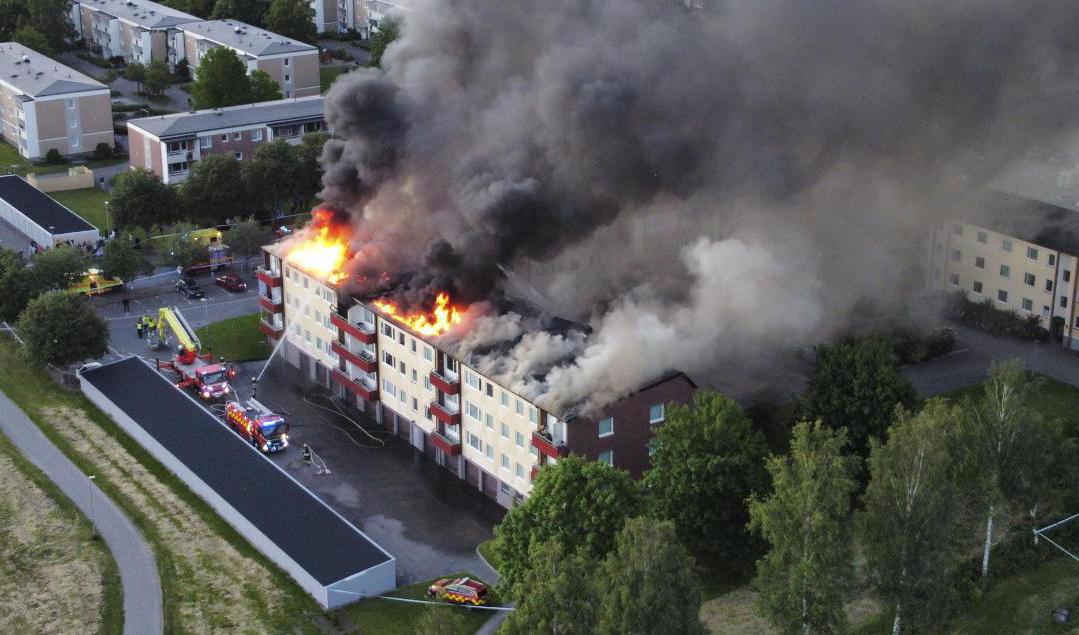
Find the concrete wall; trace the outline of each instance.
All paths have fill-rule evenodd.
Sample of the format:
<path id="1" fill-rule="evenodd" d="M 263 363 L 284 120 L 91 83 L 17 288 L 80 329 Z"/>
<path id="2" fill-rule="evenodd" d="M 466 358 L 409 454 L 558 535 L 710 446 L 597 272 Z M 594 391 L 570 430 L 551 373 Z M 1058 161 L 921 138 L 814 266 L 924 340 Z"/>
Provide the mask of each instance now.
<path id="1" fill-rule="evenodd" d="M 44 192 L 53 192 L 92 188 L 95 184 L 92 170 L 84 166 L 70 167 L 66 172 L 41 174 L 31 173 L 26 176 L 26 181 L 36 188 Z"/>

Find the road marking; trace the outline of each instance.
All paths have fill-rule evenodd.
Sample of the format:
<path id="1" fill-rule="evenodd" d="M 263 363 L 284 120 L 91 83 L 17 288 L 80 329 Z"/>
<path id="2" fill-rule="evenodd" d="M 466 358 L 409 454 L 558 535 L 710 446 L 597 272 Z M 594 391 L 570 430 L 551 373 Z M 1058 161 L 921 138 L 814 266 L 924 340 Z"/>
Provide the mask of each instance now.
<path id="1" fill-rule="evenodd" d="M 214 307 L 221 306 L 243 302 L 250 302 L 251 298 L 241 298 L 239 299 L 216 303 L 207 303 L 206 307 Z M 131 315 L 130 316 L 110 317 L 105 319 L 108 321 L 116 321 L 136 319 L 142 316 Z M 200 301 L 198 304 L 189 304 L 188 307 L 195 306 L 201 308 L 202 304 Z"/>

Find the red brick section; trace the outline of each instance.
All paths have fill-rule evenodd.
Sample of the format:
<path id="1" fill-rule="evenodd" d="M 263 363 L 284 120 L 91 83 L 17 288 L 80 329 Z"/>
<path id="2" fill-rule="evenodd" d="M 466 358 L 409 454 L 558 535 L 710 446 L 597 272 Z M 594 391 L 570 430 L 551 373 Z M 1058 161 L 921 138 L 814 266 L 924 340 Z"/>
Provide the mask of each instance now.
<path id="1" fill-rule="evenodd" d="M 590 459 L 596 459 L 602 451 L 613 450 L 615 467 L 626 470 L 635 478 L 639 478 L 649 466 L 648 446 L 653 434 L 653 429 L 662 424 L 649 423 L 650 406 L 654 404 L 689 404 L 697 387 L 684 373 L 671 373 L 663 378 L 606 407 L 601 415 L 594 418 L 579 417 L 566 423 L 568 451 L 572 454 L 582 455 Z M 602 438 L 598 437 L 598 421 L 609 416 L 614 417 L 614 434 Z"/>

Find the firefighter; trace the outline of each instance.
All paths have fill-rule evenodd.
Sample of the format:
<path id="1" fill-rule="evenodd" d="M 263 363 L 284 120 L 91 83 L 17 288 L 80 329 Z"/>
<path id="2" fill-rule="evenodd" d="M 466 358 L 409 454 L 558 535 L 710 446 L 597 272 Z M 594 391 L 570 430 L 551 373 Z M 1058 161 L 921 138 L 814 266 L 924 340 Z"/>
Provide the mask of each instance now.
<path id="1" fill-rule="evenodd" d="M 305 443 L 302 447 L 302 456 L 303 460 L 306 465 L 312 465 L 312 453 L 310 447 Z"/>
<path id="2" fill-rule="evenodd" d="M 144 330 L 144 325 L 143 318 L 141 317 L 136 320 L 136 327 L 138 338 L 141 339 L 143 338 Z"/>

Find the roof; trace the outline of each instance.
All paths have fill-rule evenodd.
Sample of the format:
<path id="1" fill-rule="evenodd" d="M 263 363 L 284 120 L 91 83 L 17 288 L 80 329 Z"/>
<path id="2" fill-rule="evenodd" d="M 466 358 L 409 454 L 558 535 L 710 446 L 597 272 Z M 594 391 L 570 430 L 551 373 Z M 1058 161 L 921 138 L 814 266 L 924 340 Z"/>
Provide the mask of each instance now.
<path id="1" fill-rule="evenodd" d="M 179 28 L 183 31 L 196 35 L 255 57 L 275 54 L 310 51 L 317 52 L 317 47 L 235 20 L 217 20 L 185 24 Z"/>
<path id="2" fill-rule="evenodd" d="M 160 138 L 180 136 L 221 129 L 262 124 L 281 124 L 293 121 L 306 120 L 324 117 L 324 99 L 321 95 L 264 102 L 184 113 L 166 115 L 128 120 L 128 125 L 143 130 Z"/>
<path id="3" fill-rule="evenodd" d="M 106 85 L 31 49 L 16 42 L 0 43 L 0 79 L 23 93 L 32 97 L 39 97 L 108 89 Z"/>
<path id="4" fill-rule="evenodd" d="M 198 17 L 176 10 L 164 5 L 144 0 L 74 0 L 75 3 L 104 12 L 116 17 L 149 29 L 156 29 L 170 27 L 181 24 L 199 21 Z"/>
<path id="5" fill-rule="evenodd" d="M 993 192 L 966 212 L 954 215 L 959 219 L 1028 242 L 1079 257 L 1079 211 L 1073 206 L 1067 206 L 1008 192 Z"/>
<path id="6" fill-rule="evenodd" d="M 228 428 L 170 381 L 135 356 L 81 373 L 83 378 L 126 414 L 234 509 L 242 515 L 290 558 L 323 585 L 330 585 L 392 559 L 382 549 Z"/>
<path id="7" fill-rule="evenodd" d="M 66 207 L 32 186 L 21 177 L 16 175 L 0 176 L 0 198 L 9 204 L 32 221 L 53 235 L 59 235 L 85 231 L 96 231 L 95 227 Z"/>

